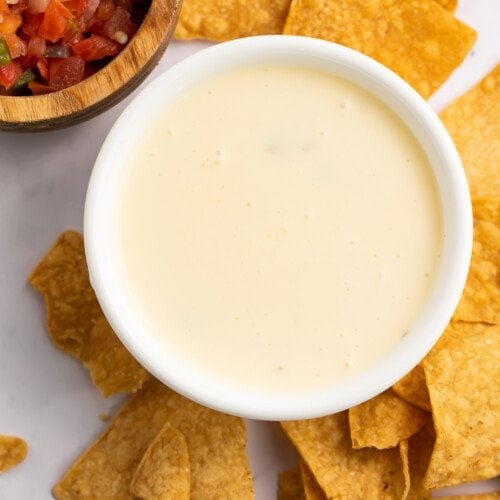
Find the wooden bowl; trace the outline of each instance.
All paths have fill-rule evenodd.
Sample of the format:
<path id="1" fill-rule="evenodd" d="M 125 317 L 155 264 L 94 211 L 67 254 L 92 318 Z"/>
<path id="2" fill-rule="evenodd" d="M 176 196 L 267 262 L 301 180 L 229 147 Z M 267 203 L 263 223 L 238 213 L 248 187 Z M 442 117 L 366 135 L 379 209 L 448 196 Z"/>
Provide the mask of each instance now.
<path id="1" fill-rule="evenodd" d="M 110 108 L 134 90 L 155 67 L 171 39 L 180 11 L 182 0 L 152 0 L 150 8 L 144 20 L 135 35 L 119 55 L 99 71 L 76 85 L 50 94 L 35 96 L 0 96 L 0 130 L 21 131 L 37 131 L 65 127 L 89 119 Z"/>

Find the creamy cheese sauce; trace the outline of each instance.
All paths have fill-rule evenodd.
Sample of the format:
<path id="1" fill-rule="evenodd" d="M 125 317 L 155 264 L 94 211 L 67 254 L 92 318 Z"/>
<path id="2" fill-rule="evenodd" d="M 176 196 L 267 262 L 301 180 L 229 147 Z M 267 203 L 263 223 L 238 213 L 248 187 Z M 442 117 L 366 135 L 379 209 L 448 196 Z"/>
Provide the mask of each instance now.
<path id="1" fill-rule="evenodd" d="M 277 65 L 251 68 L 225 73 L 194 87 L 170 106 L 141 138 L 127 168 L 118 213 L 118 243 L 124 272 L 138 309 L 165 346 L 209 377 L 257 391 L 280 392 L 320 389 L 366 369 L 396 346 L 412 325 L 428 299 L 439 264 L 443 235 L 440 201 L 432 171 L 419 144 L 400 119 L 378 99 L 351 83 L 319 71 Z"/>

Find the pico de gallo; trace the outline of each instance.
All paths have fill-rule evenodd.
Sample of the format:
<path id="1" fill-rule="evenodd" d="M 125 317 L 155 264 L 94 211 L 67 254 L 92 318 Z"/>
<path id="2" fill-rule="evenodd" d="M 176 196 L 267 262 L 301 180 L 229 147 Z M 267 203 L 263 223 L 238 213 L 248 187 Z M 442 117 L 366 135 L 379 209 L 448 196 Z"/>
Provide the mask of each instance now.
<path id="1" fill-rule="evenodd" d="M 149 6 L 149 0 L 0 0 L 0 94 L 20 95 L 43 94 L 63 89 L 79 82 L 101 68 L 120 52 L 132 37 L 143 20 Z"/>

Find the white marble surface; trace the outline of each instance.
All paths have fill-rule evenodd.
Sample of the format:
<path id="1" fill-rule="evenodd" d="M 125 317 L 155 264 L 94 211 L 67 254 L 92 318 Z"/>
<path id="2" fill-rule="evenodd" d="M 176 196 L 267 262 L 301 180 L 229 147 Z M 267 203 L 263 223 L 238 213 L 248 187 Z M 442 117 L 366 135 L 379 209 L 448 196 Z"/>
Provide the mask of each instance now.
<path id="1" fill-rule="evenodd" d="M 31 135 L 0 133 L 0 432 L 23 436 L 30 443 L 30 454 L 25 463 L 0 477 L 0 500 L 35 500 L 51 498 L 50 489 L 69 465 L 106 426 L 97 415 L 112 411 L 121 403 L 119 396 L 104 401 L 90 382 L 86 371 L 76 361 L 60 352 L 50 344 L 43 325 L 45 313 L 42 302 L 26 283 L 26 278 L 38 260 L 62 230 L 69 228 L 81 228 L 84 198 L 90 171 L 104 137 L 131 96 L 110 111 L 86 123 L 64 130 Z M 500 0 L 461 0 L 457 15 L 479 31 L 479 39 L 472 53 L 447 83 L 430 101 L 438 111 L 484 76 L 500 58 Z M 249 451 L 256 481 L 257 499 L 264 500 L 275 498 L 276 473 L 294 460 L 294 452 L 276 430 L 273 423 L 249 422 Z M 173 43 L 149 80 L 176 62 L 207 45 L 203 43 Z M 490 491 L 499 485 L 491 482 L 453 490 L 473 492 Z"/>

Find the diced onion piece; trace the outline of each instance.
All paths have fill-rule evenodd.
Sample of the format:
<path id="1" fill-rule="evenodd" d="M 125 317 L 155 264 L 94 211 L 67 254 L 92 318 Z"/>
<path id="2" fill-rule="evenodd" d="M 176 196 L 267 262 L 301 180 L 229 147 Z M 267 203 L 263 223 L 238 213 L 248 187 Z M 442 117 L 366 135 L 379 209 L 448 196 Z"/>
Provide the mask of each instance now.
<path id="1" fill-rule="evenodd" d="M 6 3 L 9 5 L 16 5 L 18 4 L 20 0 L 6 0 Z"/>
<path id="2" fill-rule="evenodd" d="M 85 22 L 91 19 L 92 17 L 95 13 L 99 5 L 100 1 L 101 0 L 87 0 L 86 4 L 81 17 Z"/>
<path id="3" fill-rule="evenodd" d="M 50 1 L 51 0 L 28 0 L 28 11 L 33 14 L 41 13 L 45 12 Z"/>
<path id="4" fill-rule="evenodd" d="M 46 43 L 44 39 L 39 37 L 33 37 L 29 40 L 28 47 L 28 51 L 27 53 L 34 56 L 41 57 L 45 56 L 46 52 Z"/>

